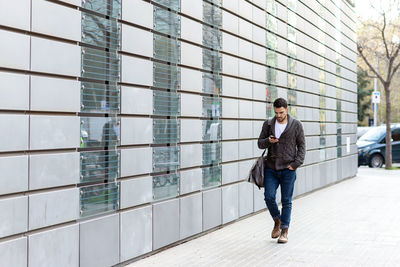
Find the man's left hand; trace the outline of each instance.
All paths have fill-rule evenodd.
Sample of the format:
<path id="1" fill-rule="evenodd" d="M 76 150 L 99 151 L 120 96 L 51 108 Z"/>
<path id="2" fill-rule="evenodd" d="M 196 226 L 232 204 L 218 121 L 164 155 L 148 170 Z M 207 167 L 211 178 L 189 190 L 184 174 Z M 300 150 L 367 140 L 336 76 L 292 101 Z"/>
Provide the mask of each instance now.
<path id="1" fill-rule="evenodd" d="M 293 171 L 294 170 L 290 165 L 287 167 L 288 169 Z"/>

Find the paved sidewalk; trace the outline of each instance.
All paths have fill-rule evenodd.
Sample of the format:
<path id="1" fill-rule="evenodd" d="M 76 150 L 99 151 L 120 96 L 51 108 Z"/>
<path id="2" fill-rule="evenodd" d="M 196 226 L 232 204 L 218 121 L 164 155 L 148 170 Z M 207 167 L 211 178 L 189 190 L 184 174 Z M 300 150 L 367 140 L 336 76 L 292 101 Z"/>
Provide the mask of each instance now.
<path id="1" fill-rule="evenodd" d="M 293 203 L 292 221 L 289 233 L 289 244 L 278 244 L 269 236 L 274 222 L 265 211 L 188 242 L 164 251 L 129 265 L 129 267 L 142 266 L 273 266 L 400 266 L 400 171 L 387 171 L 383 169 L 372 169 L 365 167 L 360 167 L 357 177 L 326 188 L 297 199 Z"/>

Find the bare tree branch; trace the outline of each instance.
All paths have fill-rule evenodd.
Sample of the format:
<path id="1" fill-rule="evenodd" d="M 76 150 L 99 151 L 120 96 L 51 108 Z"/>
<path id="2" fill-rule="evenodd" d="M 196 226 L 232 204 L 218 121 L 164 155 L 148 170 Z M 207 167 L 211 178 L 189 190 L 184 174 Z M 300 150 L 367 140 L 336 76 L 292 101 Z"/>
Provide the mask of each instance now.
<path id="1" fill-rule="evenodd" d="M 363 53 L 363 47 L 362 49 L 361 45 L 357 44 L 357 49 L 359 53 L 363 59 L 366 64 L 367 64 L 370 69 L 382 83 L 383 85 L 385 82 L 385 81 L 382 77 L 377 71 L 377 70 L 374 69 L 366 57 Z"/>
<path id="2" fill-rule="evenodd" d="M 390 57 L 387 44 L 385 36 L 386 22 L 386 18 L 385 13 L 381 14 L 383 15 L 383 26 L 381 30 L 382 40 L 384 44 L 386 53 L 386 57 L 389 59 Z"/>

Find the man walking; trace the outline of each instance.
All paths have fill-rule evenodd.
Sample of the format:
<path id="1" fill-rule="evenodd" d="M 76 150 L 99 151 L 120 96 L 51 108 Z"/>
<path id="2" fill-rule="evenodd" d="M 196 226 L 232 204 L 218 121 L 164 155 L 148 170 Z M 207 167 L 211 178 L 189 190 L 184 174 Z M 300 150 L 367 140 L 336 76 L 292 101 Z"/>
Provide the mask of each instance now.
<path id="1" fill-rule="evenodd" d="M 301 122 L 289 116 L 288 111 L 288 106 L 286 100 L 282 98 L 278 98 L 273 102 L 275 117 L 264 122 L 258 141 L 258 148 L 263 149 L 268 148 L 268 152 L 266 160 L 266 166 L 264 182 L 265 191 L 264 195 L 266 204 L 271 215 L 275 223 L 271 235 L 272 238 L 279 238 L 277 243 L 286 243 L 288 240 L 288 231 L 291 215 L 293 189 L 296 178 L 296 169 L 303 163 L 306 151 L 305 146 L 305 140 L 303 128 Z M 279 210 L 276 201 L 276 193 L 279 185 L 281 186 L 282 214 Z"/>

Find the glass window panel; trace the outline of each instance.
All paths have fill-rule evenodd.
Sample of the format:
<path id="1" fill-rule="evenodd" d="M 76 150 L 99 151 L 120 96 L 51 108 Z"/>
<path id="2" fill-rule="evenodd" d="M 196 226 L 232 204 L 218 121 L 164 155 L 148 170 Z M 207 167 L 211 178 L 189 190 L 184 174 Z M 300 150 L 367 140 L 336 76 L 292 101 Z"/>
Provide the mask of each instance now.
<path id="1" fill-rule="evenodd" d="M 325 161 L 326 159 L 326 151 L 327 153 L 326 149 L 322 149 L 318 150 L 320 151 L 320 161 Z"/>
<path id="2" fill-rule="evenodd" d="M 277 36 L 273 33 L 267 32 L 266 37 L 266 39 L 267 47 L 272 50 L 276 50 L 277 48 L 278 41 Z M 268 49 L 267 52 L 269 51 Z M 275 53 L 274 51 L 273 53 Z"/>
<path id="3" fill-rule="evenodd" d="M 275 15 L 277 14 L 277 5 L 276 0 L 266 0 L 266 9 L 268 13 Z"/>
<path id="4" fill-rule="evenodd" d="M 214 51 L 207 49 L 203 48 L 203 68 L 214 72 L 221 72 L 222 70 L 222 58 L 218 51 Z"/>
<path id="5" fill-rule="evenodd" d="M 297 77 L 295 75 L 291 74 L 288 73 L 288 87 L 294 89 L 298 88 L 297 87 Z"/>
<path id="6" fill-rule="evenodd" d="M 120 108 L 120 86 L 113 84 L 105 84 L 90 82 L 81 82 L 81 112 L 100 113 L 115 113 L 119 112 Z"/>
<path id="7" fill-rule="evenodd" d="M 291 58 L 296 58 L 297 54 L 297 51 L 296 44 L 291 42 L 287 42 L 288 52 L 288 56 L 293 57 Z"/>
<path id="8" fill-rule="evenodd" d="M 222 36 L 221 33 L 218 28 L 214 28 L 206 25 L 203 25 L 203 45 L 210 48 L 217 50 L 221 50 L 222 45 L 221 47 L 222 42 L 221 40 Z"/>
<path id="9" fill-rule="evenodd" d="M 266 26 L 267 30 L 269 30 L 271 32 L 275 33 L 279 32 L 277 30 L 277 20 L 275 16 L 268 14 L 266 16 Z M 269 34 L 269 32 L 266 33 Z"/>
<path id="10" fill-rule="evenodd" d="M 221 27 L 222 25 L 222 11 L 218 6 L 214 5 L 211 4 L 207 2 L 203 2 L 203 22 L 204 22 L 213 26 L 217 27 Z"/>
<path id="11" fill-rule="evenodd" d="M 157 62 L 153 63 L 154 68 L 153 72 L 154 76 L 154 87 L 177 90 L 180 88 L 180 78 L 181 80 L 180 68 L 175 65 L 170 65 Z"/>
<path id="12" fill-rule="evenodd" d="M 296 30 L 295 28 L 288 25 L 287 30 L 287 34 L 288 40 L 294 43 L 296 43 Z"/>
<path id="13" fill-rule="evenodd" d="M 297 18 L 295 13 L 289 9 L 288 12 L 288 29 L 289 31 L 289 28 L 293 28 L 291 27 L 292 26 L 295 27 L 296 27 L 296 24 Z M 289 25 L 292 25 L 290 26 Z"/>
<path id="14" fill-rule="evenodd" d="M 296 11 L 296 6 L 297 0 L 288 0 L 288 8 L 293 11 Z"/>
<path id="15" fill-rule="evenodd" d="M 297 92 L 294 90 L 288 90 L 287 94 L 288 102 L 291 105 L 296 105 L 297 103 Z"/>
<path id="16" fill-rule="evenodd" d="M 88 186 L 80 187 L 80 216 L 83 217 L 91 216 L 110 212 L 111 211 L 115 211 L 119 209 L 120 185 L 119 183 L 107 183 L 105 184 L 94 185 Z"/>
<path id="17" fill-rule="evenodd" d="M 320 69 L 324 69 L 325 67 L 325 60 L 322 56 L 318 56 L 318 66 Z M 324 71 L 322 70 L 321 70 L 322 72 Z"/>
<path id="18" fill-rule="evenodd" d="M 203 92 L 206 93 L 215 95 L 219 95 L 222 87 L 222 78 L 220 75 L 209 73 L 203 73 Z"/>
<path id="19" fill-rule="evenodd" d="M 269 66 L 273 67 L 277 67 L 278 56 L 276 52 L 275 51 L 267 50 L 266 54 L 267 64 Z"/>
<path id="20" fill-rule="evenodd" d="M 81 117 L 81 126 L 80 133 L 81 131 L 80 140 L 80 148 L 105 148 L 118 146 L 120 143 L 120 118 L 112 117 Z"/>
<path id="21" fill-rule="evenodd" d="M 326 137 L 324 136 L 320 136 L 320 148 L 325 148 L 326 144 Z"/>
<path id="22" fill-rule="evenodd" d="M 175 197 L 179 195 L 179 174 L 177 173 L 173 173 L 171 174 L 161 175 L 153 177 L 153 199 L 156 200 L 160 200 Z"/>
<path id="23" fill-rule="evenodd" d="M 154 3 L 158 3 L 160 5 L 168 8 L 175 11 L 180 11 L 180 0 L 153 0 Z"/>
<path id="24" fill-rule="evenodd" d="M 271 103 L 267 103 L 266 106 L 266 118 L 269 118 L 274 116 L 275 115 L 274 113 L 273 104 Z"/>
<path id="25" fill-rule="evenodd" d="M 155 144 L 159 144 L 178 143 L 179 141 L 179 121 L 176 119 L 154 119 L 153 122 L 153 143 Z"/>
<path id="26" fill-rule="evenodd" d="M 101 17 L 90 13 L 82 12 L 82 42 L 96 46 L 103 47 L 107 47 L 116 50 L 118 50 L 120 46 L 120 24 L 116 20 L 112 20 Z"/>
<path id="27" fill-rule="evenodd" d="M 171 36 L 178 37 L 180 36 L 180 15 L 174 13 L 162 8 L 154 6 L 154 13 L 153 17 L 154 19 L 153 24 L 154 22 L 154 30 Z"/>
<path id="28" fill-rule="evenodd" d="M 86 47 L 82 47 L 82 61 L 81 65 L 82 71 L 82 77 L 87 78 L 98 80 L 102 80 L 117 81 L 119 80 L 120 67 L 120 63 L 119 56 L 117 51 L 108 51 Z"/>
<path id="29" fill-rule="evenodd" d="M 336 79 L 336 85 L 337 87 L 341 87 L 341 80 L 340 76 L 337 76 Z M 340 75 L 340 71 L 341 70 L 337 71 L 337 75 Z"/>
<path id="30" fill-rule="evenodd" d="M 168 116 L 178 116 L 180 113 L 180 97 L 179 93 L 172 91 L 164 91 L 154 90 L 153 93 L 153 115 Z"/>
<path id="31" fill-rule="evenodd" d="M 103 15 L 115 18 L 120 18 L 121 12 L 120 13 L 121 7 L 121 0 L 82 0 L 82 5 L 81 5 L 83 9 L 91 10 L 92 11 Z"/>
<path id="32" fill-rule="evenodd" d="M 222 130 L 222 126 L 221 121 L 217 120 L 203 120 L 203 141 L 214 141 L 221 140 Z"/>
<path id="33" fill-rule="evenodd" d="M 102 181 L 107 182 L 113 181 L 119 177 L 120 169 L 120 152 L 116 150 L 109 150 L 105 151 L 85 152 L 80 152 L 80 183 L 93 182 L 98 182 Z"/>
<path id="34" fill-rule="evenodd" d="M 267 67 L 267 83 L 274 85 L 278 84 L 277 83 L 277 70 L 273 68 Z"/>
<path id="35" fill-rule="evenodd" d="M 326 133 L 326 125 L 325 120 L 324 120 L 320 122 L 320 133 L 321 135 L 325 135 Z"/>
<path id="36" fill-rule="evenodd" d="M 177 170 L 179 167 L 179 147 L 177 146 L 169 146 L 167 147 L 154 147 L 153 150 L 153 172 L 163 172 Z"/>
<path id="37" fill-rule="evenodd" d="M 221 99 L 218 97 L 211 97 L 203 96 L 203 117 L 214 118 L 219 118 L 221 115 Z"/>
<path id="38" fill-rule="evenodd" d="M 203 154 L 202 153 L 203 159 L 203 165 L 216 165 L 221 162 L 221 143 L 217 142 L 213 143 L 208 143 L 202 144 L 202 148 Z"/>
<path id="39" fill-rule="evenodd" d="M 277 87 L 273 86 L 267 86 L 266 95 L 266 100 L 269 102 L 273 102 L 277 97 Z"/>
<path id="40" fill-rule="evenodd" d="M 289 106 L 289 112 L 292 117 L 297 118 L 297 107 L 293 106 Z"/>
<path id="41" fill-rule="evenodd" d="M 203 189 L 206 188 L 215 187 L 221 185 L 221 183 L 222 171 L 221 173 L 222 167 L 220 166 L 210 166 L 212 167 L 208 167 L 202 168 L 202 185 Z"/>
<path id="42" fill-rule="evenodd" d="M 153 39 L 154 51 L 154 58 L 157 59 L 177 64 L 180 62 L 180 43 L 178 40 L 155 34 L 154 35 Z"/>
<path id="43" fill-rule="evenodd" d="M 218 6 L 221 6 L 222 4 L 222 0 L 205 0 L 207 1 L 214 4 Z"/>
<path id="44" fill-rule="evenodd" d="M 323 109 L 327 108 L 326 107 L 326 98 L 324 96 L 320 96 L 319 99 L 319 105 L 320 103 L 319 107 Z"/>
<path id="45" fill-rule="evenodd" d="M 295 59 L 288 57 L 287 60 L 287 71 L 292 73 L 296 73 L 297 62 Z"/>

